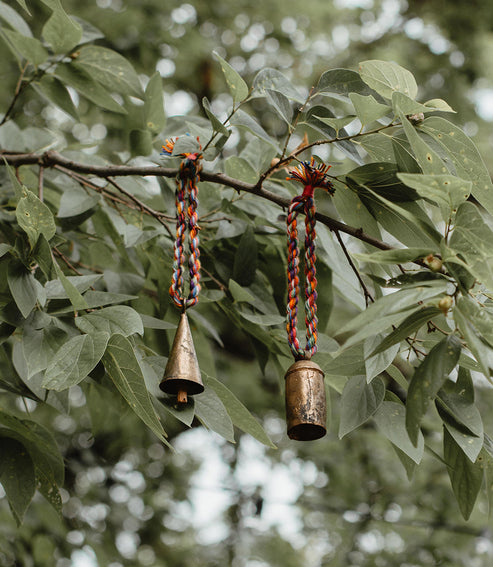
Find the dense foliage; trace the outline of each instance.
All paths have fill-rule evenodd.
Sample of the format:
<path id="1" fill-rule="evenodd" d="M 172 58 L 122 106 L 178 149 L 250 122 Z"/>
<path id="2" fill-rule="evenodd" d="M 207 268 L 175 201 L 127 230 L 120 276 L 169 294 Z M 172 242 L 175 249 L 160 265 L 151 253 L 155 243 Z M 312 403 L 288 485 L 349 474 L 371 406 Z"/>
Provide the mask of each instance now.
<path id="1" fill-rule="evenodd" d="M 493 446 L 487 410 L 493 362 L 493 230 L 493 184 L 474 142 L 449 119 L 453 109 L 440 98 L 419 102 L 415 76 L 394 62 L 373 59 L 361 62 L 357 69 L 326 69 L 312 88 L 292 82 L 280 70 L 265 66 L 247 83 L 219 51 L 214 57 L 229 94 L 205 90 L 196 112 L 166 117 L 161 74 L 138 74 L 133 65 L 93 24 L 68 15 L 59 0 L 17 1 L 15 8 L 0 2 L 3 68 L 13 86 L 0 121 L 0 396 L 0 479 L 13 516 L 26 535 L 2 547 L 4 564 L 32 556 L 40 564 L 71 555 L 62 511 L 76 545 L 83 520 L 98 533 L 90 543 L 102 565 L 115 559 L 114 543 L 125 514 L 117 495 L 102 509 L 114 482 L 137 494 L 145 476 L 148 491 L 161 491 L 161 499 L 139 499 L 133 533 L 140 530 L 141 564 L 152 564 L 152 554 L 164 556 L 177 540 L 160 538 L 159 524 L 173 529 L 171 501 L 184 499 L 180 476 L 194 473 L 193 458 L 180 470 L 169 451 L 186 428 L 205 427 L 234 443 L 236 427 L 270 448 L 287 443 L 279 433 L 284 372 L 292 362 L 285 331 L 286 291 L 286 207 L 300 188 L 285 178 L 300 159 L 328 163 L 335 194 L 317 191 L 318 352 L 314 359 L 325 371 L 328 396 L 336 400 L 332 422 L 340 437 L 368 439 L 375 447 L 374 456 L 356 448 L 350 466 L 359 489 L 332 466 L 342 459 L 342 442 L 320 440 L 311 458 L 337 482 L 347 501 L 332 500 L 312 522 L 325 534 L 327 512 L 343 515 L 354 506 L 353 523 L 360 527 L 387 518 L 407 485 L 393 478 L 399 459 L 411 480 L 422 460 L 432 478 L 416 475 L 416 486 L 422 495 L 433 481 L 441 502 L 448 499 L 440 476 L 446 471 L 462 517 L 477 515 L 476 526 L 485 523 L 483 512 L 474 509 L 482 485 L 490 498 Z M 203 151 L 199 206 L 202 285 L 199 303 L 189 314 L 206 390 L 181 408 L 158 388 L 179 315 L 168 295 L 173 259 L 175 181 L 182 152 Z M 285 557 L 276 555 L 272 533 L 259 552 L 264 561 L 303 562 L 290 547 Z M 225 564 L 236 556 L 232 544 L 201 559 Z M 448 501 L 428 526 L 443 528 L 455 510 Z M 175 564 L 185 564 L 193 539 L 174 551 Z M 393 489 L 381 497 L 368 480 L 377 471 L 383 485 Z M 239 487 L 230 513 L 241 517 L 244 495 Z M 240 457 L 222 444 L 223 458 L 234 470 Z M 177 138 L 173 157 L 160 156 L 161 144 Z M 252 492 L 247 499 L 257 504 L 251 516 L 261 516 L 262 498 Z M 394 463 L 379 440 L 387 438 L 398 455 Z M 306 505 L 318 509 L 315 480 Z M 360 494 L 375 508 L 357 509 Z M 427 565 L 436 559 L 434 548 L 421 560 Z M 37 492 L 49 502 L 59 518 L 47 510 Z M 160 485 L 160 475 L 168 476 L 168 494 Z M 92 501 L 84 513 L 81 497 Z M 340 542 L 349 536 L 338 526 Z M 31 19 L 29 9 L 44 18 Z"/>

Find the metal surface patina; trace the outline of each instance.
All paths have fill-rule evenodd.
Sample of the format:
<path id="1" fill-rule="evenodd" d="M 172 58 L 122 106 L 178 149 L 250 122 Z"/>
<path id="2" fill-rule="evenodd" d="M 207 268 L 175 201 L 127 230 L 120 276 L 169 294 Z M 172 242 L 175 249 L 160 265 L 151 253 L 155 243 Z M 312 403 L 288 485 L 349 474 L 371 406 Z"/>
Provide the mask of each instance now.
<path id="1" fill-rule="evenodd" d="M 287 427 L 289 438 L 301 441 L 307 441 L 322 438 L 326 433 L 326 398 L 324 382 L 324 373 L 318 365 L 310 360 L 297 360 L 288 370 L 285 376 L 285 392 Z"/>

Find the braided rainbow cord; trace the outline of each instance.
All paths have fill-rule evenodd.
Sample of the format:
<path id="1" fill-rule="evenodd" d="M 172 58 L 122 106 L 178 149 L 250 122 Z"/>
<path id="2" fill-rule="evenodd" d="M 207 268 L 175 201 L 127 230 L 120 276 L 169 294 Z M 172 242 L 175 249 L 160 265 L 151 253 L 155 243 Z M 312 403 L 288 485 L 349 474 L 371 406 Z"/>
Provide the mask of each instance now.
<path id="1" fill-rule="evenodd" d="M 334 190 L 333 186 L 326 173 L 330 166 L 320 165 L 315 169 L 313 157 L 310 162 L 302 162 L 299 167 L 295 168 L 287 179 L 301 182 L 304 186 L 303 194 L 292 199 L 288 211 L 287 220 L 288 254 L 287 276 L 288 282 L 287 317 L 286 329 L 290 348 L 296 360 L 309 359 L 314 355 L 317 349 L 317 291 L 315 242 L 316 236 L 316 229 L 315 208 L 313 194 L 316 187 L 324 188 L 332 194 Z M 297 335 L 298 307 L 299 299 L 299 245 L 297 225 L 297 218 L 300 211 L 305 213 L 305 322 L 306 330 L 306 345 L 303 350 L 300 345 Z"/>
<path id="2" fill-rule="evenodd" d="M 199 300 L 200 286 L 200 267 L 199 232 L 197 208 L 198 204 L 198 189 L 199 173 L 201 168 L 199 160 L 202 156 L 198 153 L 180 154 L 184 158 L 180 164 L 175 195 L 175 202 L 177 218 L 176 223 L 176 237 L 174 245 L 173 273 L 169 292 L 176 306 L 184 310 L 196 304 Z M 187 227 L 189 235 L 189 257 L 188 261 L 189 273 L 189 293 L 186 299 L 183 294 L 184 247 Z M 162 152 L 166 155 L 171 155 L 174 143 L 172 140 L 167 140 Z M 188 196 L 188 207 L 185 201 Z"/>
<path id="3" fill-rule="evenodd" d="M 288 291 L 287 314 L 287 325 L 288 341 L 292 352 L 296 359 L 308 359 L 316 352 L 317 332 L 317 311 L 316 270 L 315 239 L 316 235 L 315 228 L 315 208 L 313 198 L 298 196 L 293 199 L 289 207 L 287 221 L 288 247 Z M 298 211 L 304 211 L 305 215 L 305 309 L 306 343 L 305 349 L 301 349 L 297 334 L 298 309 L 299 295 L 299 246 L 297 224 Z"/>

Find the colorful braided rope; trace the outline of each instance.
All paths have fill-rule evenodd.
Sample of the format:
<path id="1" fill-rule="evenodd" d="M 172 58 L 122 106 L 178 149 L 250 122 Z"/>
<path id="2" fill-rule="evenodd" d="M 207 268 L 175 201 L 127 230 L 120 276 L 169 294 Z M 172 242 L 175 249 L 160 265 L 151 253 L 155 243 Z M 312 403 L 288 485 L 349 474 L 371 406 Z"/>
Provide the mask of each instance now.
<path id="1" fill-rule="evenodd" d="M 180 165 L 176 181 L 175 201 L 177 218 L 176 223 L 176 239 L 174 245 L 174 255 L 172 281 L 169 292 L 175 304 L 183 311 L 197 303 L 199 299 L 200 287 L 200 267 L 199 232 L 197 208 L 198 204 L 198 186 L 201 154 L 197 152 L 180 154 L 183 159 Z M 186 299 L 183 294 L 184 249 L 187 227 L 189 236 L 189 257 L 188 261 L 189 273 L 189 293 Z M 162 146 L 162 155 L 172 155 L 174 140 L 166 140 L 166 145 Z M 185 202 L 188 196 L 188 206 Z"/>
<path id="2" fill-rule="evenodd" d="M 322 188 L 333 194 L 334 188 L 326 173 L 330 166 L 322 165 L 315 167 L 313 157 L 310 162 L 303 162 L 293 170 L 287 179 L 303 183 L 304 190 L 302 195 L 294 197 L 289 206 L 287 219 L 288 257 L 287 276 L 288 280 L 287 321 L 286 326 L 290 348 L 296 360 L 309 359 L 314 355 L 317 349 L 317 291 L 315 243 L 316 235 L 315 227 L 316 223 L 315 215 L 316 211 L 313 197 L 314 189 L 318 187 Z M 301 348 L 297 335 L 298 307 L 300 286 L 299 285 L 299 245 L 297 225 L 297 218 L 300 211 L 304 212 L 305 216 L 305 310 L 306 344 L 305 349 Z"/>

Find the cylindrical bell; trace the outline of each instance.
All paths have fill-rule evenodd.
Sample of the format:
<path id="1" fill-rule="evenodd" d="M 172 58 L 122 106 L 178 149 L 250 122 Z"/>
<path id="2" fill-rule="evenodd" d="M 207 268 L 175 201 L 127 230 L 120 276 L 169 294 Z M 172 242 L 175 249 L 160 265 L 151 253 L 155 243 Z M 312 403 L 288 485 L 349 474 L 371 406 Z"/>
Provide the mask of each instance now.
<path id="1" fill-rule="evenodd" d="M 285 393 L 287 428 L 289 438 L 301 441 L 307 441 L 322 438 L 326 433 L 326 399 L 324 383 L 324 373 L 318 365 L 310 360 L 298 360 L 287 371 L 285 377 Z"/>
<path id="2" fill-rule="evenodd" d="M 195 351 L 191 333 L 186 313 L 182 313 L 179 324 L 165 370 L 163 378 L 160 384 L 160 389 L 166 393 L 176 395 L 178 403 L 187 403 L 187 395 L 199 394 L 204 391 L 204 387 Z"/>

